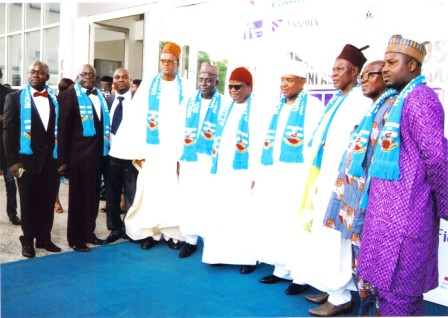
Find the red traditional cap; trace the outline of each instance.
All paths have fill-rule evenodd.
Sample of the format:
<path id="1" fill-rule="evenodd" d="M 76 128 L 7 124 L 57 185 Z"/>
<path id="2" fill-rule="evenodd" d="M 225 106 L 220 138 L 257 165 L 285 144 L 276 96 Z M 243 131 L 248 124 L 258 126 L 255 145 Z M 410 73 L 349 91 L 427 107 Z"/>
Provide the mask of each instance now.
<path id="1" fill-rule="evenodd" d="M 355 66 L 359 67 L 360 71 L 361 70 L 367 60 L 361 51 L 368 48 L 369 47 L 368 45 L 363 47 L 359 49 L 354 46 L 350 44 L 346 44 L 343 49 L 339 56 L 336 58 L 340 59 L 343 59 L 350 62 L 351 63 Z"/>
<path id="2" fill-rule="evenodd" d="M 242 67 L 239 67 L 232 71 L 229 80 L 238 81 L 252 86 L 253 82 L 252 76 L 251 74 L 246 68 Z"/>
<path id="3" fill-rule="evenodd" d="M 164 46 L 161 53 L 170 53 L 177 57 L 177 59 L 180 59 L 181 49 L 178 45 L 172 42 L 167 42 Z"/>

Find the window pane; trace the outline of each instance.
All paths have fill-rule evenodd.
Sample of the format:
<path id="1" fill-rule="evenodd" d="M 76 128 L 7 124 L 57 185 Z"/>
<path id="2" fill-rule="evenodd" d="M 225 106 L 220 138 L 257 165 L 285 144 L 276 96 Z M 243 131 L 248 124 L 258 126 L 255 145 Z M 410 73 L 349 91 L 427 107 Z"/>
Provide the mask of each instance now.
<path id="1" fill-rule="evenodd" d="M 27 4 L 24 5 L 26 5 L 25 10 L 25 28 L 30 28 L 39 27 L 41 24 L 41 4 L 39 3 L 31 3 Z"/>
<path id="2" fill-rule="evenodd" d="M 21 76 L 22 72 L 21 67 L 22 58 L 21 43 L 21 35 L 14 35 L 8 37 L 8 76 L 5 82 L 9 83 L 13 86 L 21 86 Z"/>
<path id="3" fill-rule="evenodd" d="M 50 72 L 50 78 L 47 84 L 50 85 L 58 85 L 58 47 L 51 44 L 59 42 L 59 27 L 55 27 L 53 28 L 45 29 L 44 31 L 43 48 L 42 61 L 48 65 Z"/>
<path id="4" fill-rule="evenodd" d="M 44 24 L 48 24 L 59 23 L 60 21 L 60 3 L 46 3 L 48 4 L 44 4 Z"/>
<path id="5" fill-rule="evenodd" d="M 4 34 L 5 33 L 5 29 L 6 13 L 6 5 L 4 3 L 0 3 L 0 34 Z"/>
<path id="6" fill-rule="evenodd" d="M 8 4 L 8 31 L 11 32 L 18 31 L 22 29 L 22 4 L 20 3 L 11 3 L 13 4 Z"/>
<path id="7" fill-rule="evenodd" d="M 27 71 L 29 67 L 32 63 L 41 59 L 40 44 L 40 31 L 33 31 L 35 32 L 31 32 L 25 33 L 25 47 L 24 45 L 25 51 L 24 67 L 26 71 Z"/>

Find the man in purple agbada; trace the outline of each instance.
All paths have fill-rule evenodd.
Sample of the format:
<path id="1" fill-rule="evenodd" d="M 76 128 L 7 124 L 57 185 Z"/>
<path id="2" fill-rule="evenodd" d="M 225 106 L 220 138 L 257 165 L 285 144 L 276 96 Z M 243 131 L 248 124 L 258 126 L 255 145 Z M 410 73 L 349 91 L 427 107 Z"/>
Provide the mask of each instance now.
<path id="1" fill-rule="evenodd" d="M 444 113 L 443 108 L 435 92 L 425 84 L 425 78 L 421 74 L 422 63 L 426 53 L 424 45 L 394 34 L 390 39 L 386 50 L 383 77 L 385 84 L 389 87 L 397 89 L 400 93 L 395 104 L 400 113 L 394 119 L 391 111 L 389 119 L 390 125 L 386 124 L 380 134 L 381 151 L 375 152 L 374 161 L 378 172 L 371 179 L 369 197 L 358 267 L 361 277 L 377 288 L 382 316 L 423 316 L 423 294 L 438 286 L 438 235 L 440 218 L 448 219 L 448 174 L 447 141 L 444 135 Z M 400 97 L 402 102 L 400 111 Z"/>

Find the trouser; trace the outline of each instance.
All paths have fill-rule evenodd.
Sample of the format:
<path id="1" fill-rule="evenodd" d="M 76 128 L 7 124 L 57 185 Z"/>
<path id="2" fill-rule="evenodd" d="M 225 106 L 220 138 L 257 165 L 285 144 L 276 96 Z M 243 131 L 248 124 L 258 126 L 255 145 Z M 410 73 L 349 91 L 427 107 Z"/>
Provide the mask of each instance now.
<path id="1" fill-rule="evenodd" d="M 6 164 L 2 160 L 2 165 L 0 169 L 3 171 L 4 183 L 5 181 L 7 207 L 6 208 L 7 213 L 8 217 L 16 216 L 17 214 L 17 188 L 15 179 L 12 175 L 9 169 Z"/>

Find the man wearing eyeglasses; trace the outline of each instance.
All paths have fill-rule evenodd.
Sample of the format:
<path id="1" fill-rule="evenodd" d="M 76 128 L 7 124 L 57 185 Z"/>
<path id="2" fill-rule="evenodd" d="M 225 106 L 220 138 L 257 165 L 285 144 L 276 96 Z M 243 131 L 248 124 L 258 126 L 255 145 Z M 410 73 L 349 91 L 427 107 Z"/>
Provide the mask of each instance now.
<path id="1" fill-rule="evenodd" d="M 179 201 L 178 176 L 178 148 L 180 139 L 182 135 L 183 122 L 181 118 L 181 104 L 185 97 L 189 94 L 178 72 L 181 53 L 180 46 L 172 42 L 167 42 L 162 49 L 160 57 L 160 72 L 149 81 L 143 80 L 132 100 L 132 106 L 140 108 L 142 120 L 136 118 L 134 138 L 130 143 L 129 153 L 136 160 L 135 164 L 139 172 L 137 187 L 134 203 L 130 208 L 125 218 L 125 226 L 127 234 L 132 240 L 142 240 L 141 248 L 145 250 L 150 249 L 162 239 L 170 249 L 179 250 L 185 239 L 179 230 L 180 218 L 179 214 L 184 212 Z"/>
<path id="2" fill-rule="evenodd" d="M 58 123 L 59 107 L 55 94 L 46 84 L 50 76 L 48 66 L 40 61 L 36 61 L 30 65 L 28 72 L 28 82 L 23 89 L 7 95 L 5 103 L 3 142 L 8 166 L 12 175 L 17 178 L 20 200 L 23 235 L 19 237 L 22 245 L 22 255 L 28 258 L 33 258 L 37 254 L 34 247 L 54 253 L 61 252 L 61 248 L 55 245 L 51 239 L 51 233 L 54 217 L 53 211 L 57 193 L 59 178 L 57 156 Z"/>
<path id="3" fill-rule="evenodd" d="M 360 76 L 361 88 L 365 96 L 371 99 L 373 103 L 361 121 L 358 127 L 353 133 L 349 147 L 341 160 L 339 171 L 335 184 L 336 190 L 332 193 L 324 220 L 324 226 L 335 229 L 341 232 L 342 238 L 350 241 L 352 245 L 353 260 L 352 264 L 354 282 L 358 290 L 361 302 L 359 316 L 380 316 L 380 311 L 377 299 L 377 293 L 371 285 L 361 279 L 357 270 L 357 265 L 367 204 L 365 197 L 368 186 L 369 171 L 376 145 L 378 145 L 379 132 L 384 126 L 398 93 L 395 89 L 387 89 L 382 76 L 384 61 L 374 61 L 365 66 Z"/>
<path id="4" fill-rule="evenodd" d="M 351 242 L 341 238 L 340 232 L 323 226 L 323 221 L 329 200 L 334 189 L 334 181 L 338 175 L 339 162 L 349 142 L 350 134 L 359 122 L 370 105 L 370 100 L 363 95 L 358 81 L 358 77 L 366 60 L 362 50 L 368 47 L 359 48 L 347 43 L 335 60 L 332 73 L 333 84 L 337 91 L 327 105 L 310 141 L 310 155 L 302 194 L 297 197 L 300 201 L 299 216 L 300 227 L 296 235 L 297 245 L 295 257 L 291 258 L 290 266 L 294 284 L 304 285 L 308 284 L 327 293 L 316 295 L 305 296 L 307 300 L 319 304 L 317 308 L 309 309 L 310 313 L 317 316 L 331 316 L 350 311 L 352 306 L 350 289 L 355 289 L 352 279 L 351 268 Z M 299 231 L 301 227 L 305 231 Z"/>
<path id="5" fill-rule="evenodd" d="M 59 124 L 59 154 L 62 165 L 62 171 L 69 179 L 69 191 L 67 237 L 69 246 L 79 252 L 90 252 L 90 247 L 86 244 L 101 245 L 106 241 L 97 238 L 95 234 L 96 220 L 98 214 L 102 168 L 109 151 L 109 138 L 110 122 L 107 104 L 103 96 L 95 86 L 96 69 L 87 63 L 79 68 L 76 82 L 71 88 L 61 93 L 58 97 L 61 108 Z"/>
<path id="6" fill-rule="evenodd" d="M 240 274 L 251 274 L 256 268 L 256 258 L 253 250 L 255 239 L 250 230 L 253 223 L 253 214 L 249 207 L 250 194 L 253 186 L 255 162 L 258 158 L 262 140 L 260 128 L 264 126 L 259 114 L 264 112 L 261 104 L 256 102 L 253 97 L 253 81 L 252 74 L 245 67 L 238 67 L 232 71 L 229 80 L 228 88 L 231 100 L 223 105 L 219 117 L 212 152 L 212 168 L 211 172 L 214 176 L 210 197 L 206 198 L 210 209 L 207 222 L 208 226 L 205 235 L 203 256 L 202 261 L 211 264 L 227 264 L 240 265 Z"/>
<path id="7" fill-rule="evenodd" d="M 399 93 L 383 128 L 379 132 L 378 144 L 374 153 L 375 161 L 370 165 L 369 174 L 371 178 L 368 201 L 358 265 L 359 275 L 376 288 L 382 316 L 423 316 L 423 294 L 439 286 L 438 263 L 438 250 L 441 219 L 448 220 L 448 153 L 444 127 L 445 116 L 443 106 L 434 90 L 428 86 L 422 72 L 422 64 L 426 55 L 425 44 L 394 34 L 389 40 L 384 57 L 383 79 L 387 87 L 396 89 Z"/>

